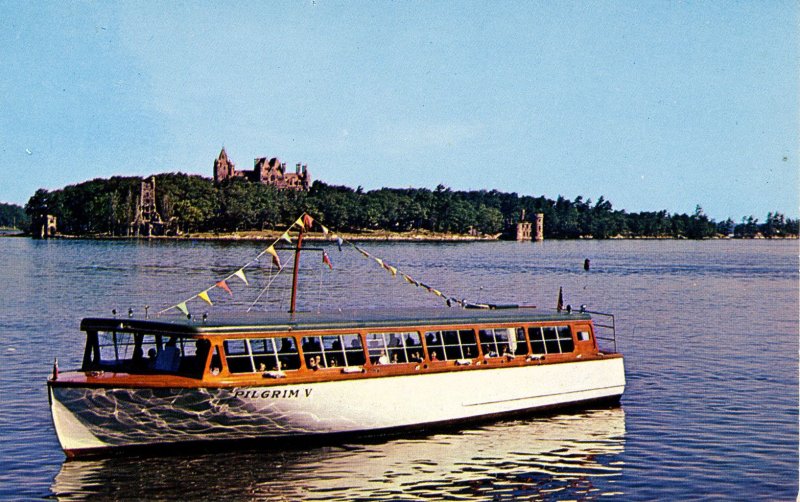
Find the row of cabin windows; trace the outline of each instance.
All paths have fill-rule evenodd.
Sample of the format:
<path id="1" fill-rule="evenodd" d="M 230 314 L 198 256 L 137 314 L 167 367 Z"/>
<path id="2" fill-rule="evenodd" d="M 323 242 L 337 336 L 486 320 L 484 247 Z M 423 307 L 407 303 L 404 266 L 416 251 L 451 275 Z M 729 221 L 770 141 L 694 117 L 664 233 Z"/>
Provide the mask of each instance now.
<path id="1" fill-rule="evenodd" d="M 385 364 L 423 362 L 424 356 L 423 345 L 419 332 L 398 332 L 394 333 L 366 333 L 366 357 L 360 334 L 350 334 L 303 337 L 301 341 L 306 367 L 311 369 L 356 366 L 362 366 L 368 360 L 373 364 Z M 486 357 L 519 356 L 529 354 L 525 328 L 489 328 L 479 330 L 477 340 L 473 329 L 433 331 L 425 332 L 425 340 L 430 360 L 460 360 L 476 358 L 481 354 Z M 279 338 L 235 339 L 225 340 L 223 345 L 229 371 L 233 373 L 296 370 L 301 367 L 299 352 L 293 337 Z M 568 326 L 530 327 L 527 332 L 532 354 L 539 355 L 574 352 L 574 343 Z M 579 331 L 578 340 L 589 340 L 589 331 Z"/>

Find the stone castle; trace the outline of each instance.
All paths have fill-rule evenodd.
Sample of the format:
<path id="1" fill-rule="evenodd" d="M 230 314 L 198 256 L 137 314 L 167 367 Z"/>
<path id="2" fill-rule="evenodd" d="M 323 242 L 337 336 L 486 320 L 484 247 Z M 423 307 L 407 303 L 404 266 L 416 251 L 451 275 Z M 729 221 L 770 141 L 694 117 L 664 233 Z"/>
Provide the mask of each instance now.
<path id="1" fill-rule="evenodd" d="M 296 172 L 292 173 L 286 172 L 286 164 L 275 158 L 268 159 L 264 157 L 254 159 L 254 170 L 237 170 L 235 165 L 229 158 L 223 147 L 218 157 L 214 162 L 214 179 L 217 184 L 227 179 L 239 177 L 252 181 L 274 186 L 279 189 L 287 189 L 303 191 L 307 191 L 310 186 L 311 178 L 306 165 L 296 164 Z"/>

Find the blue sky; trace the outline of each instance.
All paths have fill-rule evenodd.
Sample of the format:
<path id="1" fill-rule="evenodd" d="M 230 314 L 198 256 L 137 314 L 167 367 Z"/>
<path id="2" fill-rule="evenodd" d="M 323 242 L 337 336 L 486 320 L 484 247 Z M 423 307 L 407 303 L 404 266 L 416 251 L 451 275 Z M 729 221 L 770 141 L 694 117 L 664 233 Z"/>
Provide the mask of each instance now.
<path id="1" fill-rule="evenodd" d="M 769 210 L 798 217 L 798 139 L 800 135 L 800 5 L 795 1 L 689 2 L 469 2 L 463 1 L 355 2 L 9 2 L 0 0 L 0 149 L 0 201 L 24 204 L 37 188 L 54 189 L 98 177 L 180 171 L 211 176 L 213 161 L 223 144 L 239 168 L 251 168 L 254 157 L 277 156 L 288 164 L 307 163 L 314 179 L 357 187 L 434 187 L 440 183 L 455 189 L 495 189 L 527 195 L 607 197 L 618 210 L 692 212 L 698 203 L 716 220 L 753 215 L 763 220 Z"/>

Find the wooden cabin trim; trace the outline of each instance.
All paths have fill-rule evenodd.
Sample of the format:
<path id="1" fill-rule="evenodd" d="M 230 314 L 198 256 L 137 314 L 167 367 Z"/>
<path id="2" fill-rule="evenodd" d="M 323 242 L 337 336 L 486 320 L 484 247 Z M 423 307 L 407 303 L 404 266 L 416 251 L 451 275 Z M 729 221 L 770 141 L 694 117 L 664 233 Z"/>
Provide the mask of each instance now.
<path id="1" fill-rule="evenodd" d="M 196 378 L 186 375 L 163 373 L 68 372 L 62 373 L 58 380 L 50 383 L 55 386 L 115 387 L 124 388 L 149 387 L 165 388 L 169 387 L 208 388 L 229 387 L 268 387 L 285 385 L 327 382 L 463 371 L 479 371 L 484 369 L 554 364 L 622 357 L 621 354 L 604 354 L 598 351 L 592 319 L 504 322 L 484 322 L 469 324 L 426 324 L 413 327 L 398 325 L 356 329 L 339 328 L 312 330 L 289 330 L 282 332 L 228 332 L 224 334 L 196 333 L 153 333 L 143 329 L 145 334 L 153 334 L 160 339 L 165 336 L 174 336 L 197 340 L 207 340 L 211 345 L 202 364 L 202 377 Z M 284 370 L 284 378 L 268 378 L 260 371 L 231 374 L 224 348 L 224 340 L 293 338 L 300 361 L 299 369 Z M 342 366 L 322 368 L 314 370 L 308 368 L 302 341 L 304 337 L 320 337 L 357 334 L 361 342 L 361 350 L 365 361 L 361 372 L 345 373 Z M 369 334 L 415 333 L 420 341 L 420 351 L 424 361 L 375 364 L 371 359 L 367 339 Z M 428 332 L 460 331 L 471 330 L 478 349 L 476 355 L 468 360 L 470 364 L 460 364 L 458 359 L 432 361 L 426 336 Z M 480 337 L 480 329 L 512 329 L 523 328 L 526 352 L 521 355 L 489 357 L 484 353 Z M 573 345 L 573 352 L 534 356 L 529 328 L 559 327 L 568 326 Z M 87 330 L 87 341 L 95 340 L 94 345 L 88 343 L 83 357 L 96 351 L 97 330 Z M 220 372 L 215 375 L 210 372 L 215 349 L 219 354 Z M 588 330 L 589 339 L 584 341 L 577 340 L 577 332 Z"/>

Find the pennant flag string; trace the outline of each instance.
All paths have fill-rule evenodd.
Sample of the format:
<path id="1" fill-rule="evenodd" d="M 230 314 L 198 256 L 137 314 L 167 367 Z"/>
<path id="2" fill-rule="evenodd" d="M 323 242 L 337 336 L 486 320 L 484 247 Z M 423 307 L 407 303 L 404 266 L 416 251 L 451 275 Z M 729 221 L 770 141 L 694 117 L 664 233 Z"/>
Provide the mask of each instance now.
<path id="1" fill-rule="evenodd" d="M 298 226 L 304 230 L 310 229 L 314 221 L 312 217 L 306 213 L 289 226 L 282 234 L 279 238 L 274 241 L 265 249 L 259 253 L 256 257 L 234 272 L 218 281 L 211 287 L 175 305 L 166 308 L 158 312 L 157 316 L 173 309 L 177 309 L 188 317 L 190 313 L 188 309 L 187 303 L 197 298 L 201 299 L 210 305 L 213 305 L 209 293 L 210 289 L 219 288 L 227 292 L 232 298 L 233 294 L 228 282 L 231 278 L 236 277 L 249 287 L 249 282 L 245 274 L 244 270 L 259 262 L 259 258 L 265 254 L 270 254 L 273 262 L 277 266 L 279 270 L 282 270 L 280 259 L 274 246 L 282 239 L 290 244 L 293 244 L 289 232 L 294 226 Z"/>
<path id="2" fill-rule="evenodd" d="M 233 293 L 228 282 L 231 278 L 236 277 L 248 287 L 250 284 L 244 270 L 259 262 L 259 258 L 266 254 L 270 255 L 272 262 L 279 270 L 278 274 L 284 269 L 275 246 L 279 241 L 284 241 L 290 244 L 294 244 L 289 233 L 294 227 L 299 227 L 300 231 L 310 231 L 315 224 L 319 226 L 324 236 L 335 241 L 339 250 L 342 251 L 342 246 L 346 243 L 366 258 L 370 258 L 394 277 L 399 273 L 407 283 L 424 288 L 429 292 L 445 300 L 449 307 L 454 303 L 464 306 L 465 302 L 445 294 L 438 290 L 420 282 L 381 259 L 372 255 L 364 249 L 335 233 L 305 212 L 301 217 L 296 220 L 273 242 L 253 259 L 226 277 L 218 281 L 212 286 L 177 304 L 161 310 L 157 316 L 175 308 L 187 316 L 191 315 L 187 303 L 198 297 L 209 305 L 213 305 L 209 292 L 216 287 L 225 291 L 233 298 Z M 322 260 L 332 271 L 333 267 L 327 252 L 323 251 Z M 275 275 L 265 289 L 275 280 Z M 258 295 L 256 303 L 264 292 Z"/>
<path id="3" fill-rule="evenodd" d="M 342 246 L 345 242 L 366 258 L 370 258 L 384 269 L 391 273 L 392 277 L 396 277 L 399 272 L 407 283 L 415 285 L 417 287 L 423 287 L 429 292 L 445 300 L 448 306 L 455 304 L 465 306 L 465 300 L 459 300 L 431 287 L 417 281 L 407 274 L 399 271 L 398 268 L 388 264 L 382 259 L 372 255 L 364 249 L 353 243 L 332 232 L 326 227 L 317 221 L 317 223 L 322 229 L 324 235 L 336 241 L 339 251 L 342 251 Z M 323 262 L 332 268 L 330 263 L 326 253 L 323 253 Z"/>

